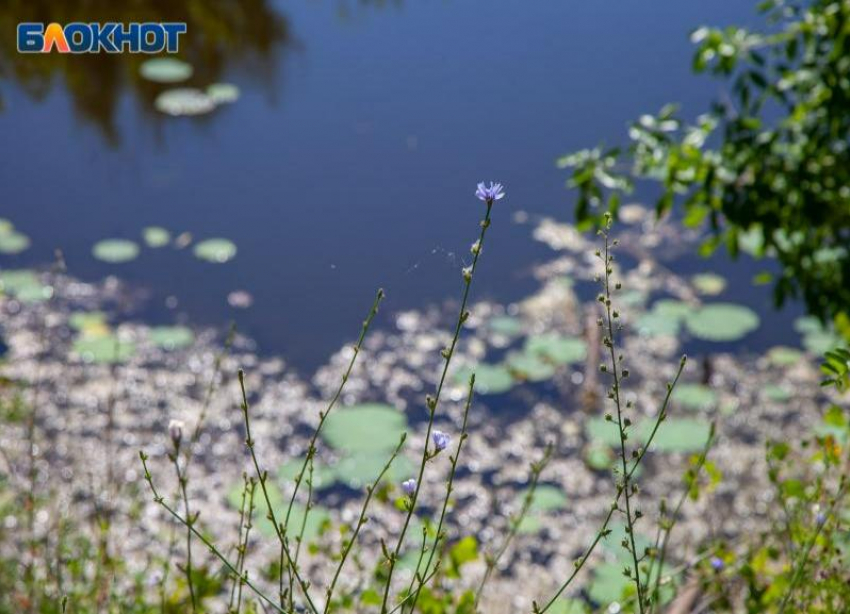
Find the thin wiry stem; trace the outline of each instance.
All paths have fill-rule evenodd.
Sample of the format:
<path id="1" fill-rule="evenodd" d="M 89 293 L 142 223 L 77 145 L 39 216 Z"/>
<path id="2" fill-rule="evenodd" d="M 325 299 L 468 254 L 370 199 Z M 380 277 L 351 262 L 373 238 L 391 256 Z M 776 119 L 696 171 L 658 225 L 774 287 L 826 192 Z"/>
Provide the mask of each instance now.
<path id="1" fill-rule="evenodd" d="M 389 567 L 381 608 L 381 614 L 387 614 L 389 608 L 388 603 L 395 566 L 400 554 L 408 528 L 416 507 L 426 464 L 431 456 L 428 445 L 430 439 L 436 413 L 450 364 L 464 324 L 470 315 L 466 309 L 472 283 L 481 253 L 483 249 L 486 232 L 490 225 L 493 200 L 486 200 L 486 213 L 480 224 L 480 234 L 478 240 L 473 249 L 473 260 L 471 266 L 463 271 L 464 288 L 458 317 L 450 346 L 442 351 L 444 364 L 434 397 L 425 399 L 429 410 L 429 416 L 422 456 L 415 487 L 413 494 L 409 498 L 406 518 L 395 546 L 388 558 Z"/>
<path id="2" fill-rule="evenodd" d="M 661 424 L 666 418 L 672 395 L 687 363 L 687 357 L 683 355 L 673 381 L 667 384 L 665 397 L 656 416 L 654 425 L 643 446 L 636 450 L 632 466 L 623 472 L 623 480 L 617 484 L 614 500 L 599 530 L 585 553 L 575 562 L 574 569 L 542 607 L 534 600 L 532 606 L 532 614 L 543 614 L 551 608 L 572 583 L 586 564 L 589 558 L 602 539 L 607 537 L 612 531 L 608 528 L 615 512 L 619 510 L 619 502 L 625 490 L 626 481 L 630 483 L 633 476 L 639 467 L 655 438 Z M 606 262 L 606 272 L 609 267 Z"/>
<path id="3" fill-rule="evenodd" d="M 488 556 L 484 575 L 475 593 L 474 608 L 476 611 L 486 585 L 490 579 L 500 560 L 516 536 L 534 501 L 534 496 L 538 486 L 541 473 L 550 462 L 554 447 L 551 443 L 546 446 L 543 456 L 540 461 L 531 464 L 530 471 L 529 484 L 519 513 L 512 519 L 509 530 L 502 543 L 492 556 Z"/>
<path id="4" fill-rule="evenodd" d="M 687 470 L 685 481 L 685 486 L 665 528 L 663 517 L 659 523 L 659 534 L 656 539 L 655 548 L 658 559 L 658 567 L 655 578 L 649 608 L 650 613 L 654 610 L 654 606 L 660 602 L 660 591 L 662 578 L 669 545 L 670 536 L 683 506 L 689 495 L 693 486 L 699 478 L 701 472 L 707 460 L 708 455 L 715 442 L 716 423 L 712 422 L 708 438 L 693 467 Z M 652 582 L 652 575 L 655 565 L 655 557 L 650 562 L 646 575 L 648 582 Z M 659 547 L 659 536 L 661 539 Z"/>
<path id="5" fill-rule="evenodd" d="M 186 546 L 187 557 L 184 572 L 187 582 L 190 595 L 193 613 L 197 612 L 197 604 L 194 585 L 192 566 L 192 533 L 191 529 L 192 525 L 196 519 L 192 517 L 187 490 L 188 481 L 183 470 L 181 470 L 179 459 L 179 444 L 178 442 L 171 458 L 174 465 L 179 489 L 184 507 L 185 518 L 187 519 Z"/>
<path id="6" fill-rule="evenodd" d="M 331 582 L 326 592 L 326 601 L 324 612 L 326 614 L 331 611 L 332 599 L 334 591 L 348 557 L 355 544 L 362 527 L 366 524 L 367 520 L 366 514 L 374 494 L 380 483 L 400 452 L 406 440 L 407 433 L 403 433 L 401 437 L 398 445 L 378 476 L 371 485 L 367 486 L 367 493 L 362 506 L 358 519 L 354 525 L 354 529 L 350 538 L 344 546 L 340 556 L 340 559 L 335 571 Z"/>
<path id="7" fill-rule="evenodd" d="M 275 533 L 283 550 L 289 571 L 293 574 L 305 598 L 310 609 L 314 614 L 318 614 L 318 609 L 310 596 L 308 583 L 302 579 L 293 561 L 286 536 L 284 534 L 282 526 L 278 524 L 277 518 L 266 486 L 267 472 L 261 469 L 254 447 L 254 441 L 251 435 L 249 407 L 244 381 L 244 372 L 241 368 L 238 372 L 238 377 L 242 398 L 242 406 L 243 416 L 246 432 L 246 444 L 258 479 L 268 512 L 268 518 L 274 526 Z M 281 609 L 286 601 L 286 596 L 283 592 L 281 582 L 279 594 Z M 281 579 L 283 571 L 281 570 Z"/>
<path id="8" fill-rule="evenodd" d="M 608 333 L 608 337 L 604 342 L 608 349 L 610 354 L 613 383 L 611 390 L 616 409 L 617 421 L 620 438 L 620 455 L 622 467 L 628 539 L 631 546 L 625 548 L 631 553 L 634 566 L 634 574 L 633 579 L 637 592 L 639 613 L 643 614 L 645 603 L 640 575 L 639 562 L 634 533 L 634 526 L 637 519 L 632 513 L 632 496 L 637 493 L 631 481 L 631 475 L 628 470 L 628 458 L 626 447 L 628 423 L 626 423 L 620 395 L 621 358 L 616 354 L 614 323 L 618 316 L 617 312 L 612 309 L 611 290 L 611 280 L 613 257 L 610 252 L 610 242 L 607 230 L 601 231 L 605 239 L 604 256 L 604 295 L 602 302 L 605 308 L 606 322 Z"/>
<path id="9" fill-rule="evenodd" d="M 243 474 L 244 485 L 240 509 L 240 519 L 237 544 L 237 561 L 236 566 L 239 572 L 238 576 L 234 578 L 234 583 L 231 590 L 228 612 L 237 614 L 241 611 L 242 593 L 242 579 L 252 524 L 254 505 L 254 497 L 256 489 L 256 483 L 253 477 L 248 478 L 247 474 Z"/>
<path id="10" fill-rule="evenodd" d="M 410 593 L 414 581 L 419 580 L 410 608 L 410 613 L 414 612 L 421 592 L 425 585 L 423 580 L 428 571 L 432 566 L 433 560 L 438 551 L 442 552 L 441 542 L 445 539 L 442 529 L 453 490 L 453 484 L 456 473 L 457 466 L 464 443 L 468 437 L 467 429 L 468 417 L 474 394 L 475 378 L 475 373 L 471 373 L 469 382 L 466 402 L 464 408 L 461 430 L 455 454 L 450 457 L 451 468 L 447 482 L 446 493 L 443 503 L 434 539 L 424 571 L 420 574 L 420 568 L 418 563 L 408 591 Z M 432 569 L 438 569 L 441 562 L 441 555 L 437 555 L 437 560 Z"/>
<path id="11" fill-rule="evenodd" d="M 385 297 L 384 289 L 379 289 L 368 314 L 362 325 L 358 339 L 354 345 L 352 356 L 335 392 L 324 411 L 319 413 L 319 422 L 312 434 L 308 447 L 307 455 L 295 480 L 295 485 L 288 504 L 284 520 L 283 535 L 286 536 L 292 511 L 296 497 L 308 466 L 312 467 L 312 463 L 316 452 L 316 444 L 328 416 L 338 402 L 349 379 L 369 329 L 378 311 L 380 304 Z M 280 573 L 279 580 L 281 593 L 283 592 L 284 550 L 282 542 L 280 552 Z M 302 525 L 306 525 L 307 515 L 309 514 L 312 501 L 312 481 Z M 292 589 L 293 579 L 290 573 L 290 608 L 292 608 Z M 297 553 L 300 549 L 300 537 L 296 553 L 296 559 L 293 563 L 297 566 Z"/>
<path id="12" fill-rule="evenodd" d="M 210 551 L 231 573 L 239 575 L 239 571 L 216 546 L 195 528 L 194 524 L 185 519 L 165 501 L 156 489 L 147 466 L 148 456 L 140 450 L 140 457 L 143 467 L 145 480 L 148 484 L 155 502 L 168 512 L 174 519 L 188 528 Z M 255 585 L 251 582 L 245 573 L 243 577 L 244 583 L 261 599 L 270 607 L 281 614 L 291 614 L 267 596 Z"/>

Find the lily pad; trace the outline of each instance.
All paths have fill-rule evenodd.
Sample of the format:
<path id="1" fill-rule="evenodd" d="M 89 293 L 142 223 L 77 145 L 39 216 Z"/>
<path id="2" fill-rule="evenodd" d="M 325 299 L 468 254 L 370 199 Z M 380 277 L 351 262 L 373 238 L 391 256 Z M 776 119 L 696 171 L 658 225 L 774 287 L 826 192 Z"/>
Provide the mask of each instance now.
<path id="1" fill-rule="evenodd" d="M 467 386 L 472 371 L 475 371 L 475 390 L 476 394 L 500 394 L 508 391 L 514 386 L 515 381 L 511 373 L 505 366 L 486 364 L 482 363 L 473 368 L 466 367 L 457 371 L 454 377 L 454 381 L 459 385 Z"/>
<path id="2" fill-rule="evenodd" d="M 594 568 L 588 594 L 589 598 L 595 603 L 602 605 L 606 605 L 613 602 L 618 602 L 635 591 L 633 581 L 623 575 L 623 569 L 619 564 L 609 563 L 603 563 Z"/>
<path id="3" fill-rule="evenodd" d="M 183 326 L 163 326 L 152 328 L 148 334 L 152 343 L 167 350 L 172 350 L 184 348 L 192 345 L 195 339 L 194 334 L 191 329 Z"/>
<path id="4" fill-rule="evenodd" d="M 537 354 L 526 352 L 512 352 L 506 357 L 505 364 L 512 373 L 521 379 L 538 382 L 547 380 L 554 376 L 556 369 L 552 363 L 544 360 Z"/>
<path id="5" fill-rule="evenodd" d="M 698 338 L 709 341 L 737 341 L 758 328 L 760 322 L 759 317 L 755 312 L 744 306 L 727 303 L 714 303 L 703 307 L 689 314 L 685 319 L 686 326 L 691 334 Z"/>
<path id="6" fill-rule="evenodd" d="M 36 274 L 32 271 L 24 269 L 8 270 L 0 271 L 0 289 L 4 293 L 14 297 L 23 302 L 32 303 L 45 301 L 50 299 L 53 293 L 53 289 L 51 286 L 42 284 Z"/>
<path id="7" fill-rule="evenodd" d="M 147 246 L 151 248 L 160 248 L 168 245 L 171 240 L 171 234 L 167 229 L 155 226 L 147 227 L 143 230 L 143 238 Z"/>
<path id="8" fill-rule="evenodd" d="M 373 482 L 381 472 L 390 457 L 390 453 L 378 454 L 369 452 L 356 454 L 342 458 L 333 469 L 336 478 L 351 488 L 360 489 Z M 399 455 L 394 461 L 385 475 L 383 479 L 393 482 L 402 481 L 414 473 L 415 466 L 407 457 Z"/>
<path id="9" fill-rule="evenodd" d="M 236 85 L 228 83 L 215 83 L 207 87 L 206 92 L 215 104 L 225 104 L 232 103 L 238 100 L 240 96 L 240 90 Z"/>
<path id="10" fill-rule="evenodd" d="M 190 78 L 193 74 L 193 69 L 190 64 L 174 58 L 162 57 L 147 60 L 141 64 L 139 71 L 141 76 L 146 80 L 158 83 L 176 83 L 184 81 Z"/>
<path id="11" fill-rule="evenodd" d="M 223 263 L 227 262 L 235 257 L 237 252 L 237 247 L 232 241 L 222 238 L 215 238 L 205 240 L 195 245 L 194 249 L 194 253 L 197 258 L 211 262 L 218 263 Z"/>
<path id="12" fill-rule="evenodd" d="M 660 299 L 653 304 L 652 311 L 657 314 L 675 319 L 683 319 L 690 315 L 694 310 L 694 306 L 688 303 L 672 299 Z"/>
<path id="13" fill-rule="evenodd" d="M 103 312 L 97 311 L 91 312 L 77 312 L 70 315 L 68 322 L 70 327 L 85 335 L 91 336 L 106 335 L 110 332 L 106 322 L 106 316 Z"/>
<path id="14" fill-rule="evenodd" d="M 586 465 L 590 468 L 596 471 L 603 471 L 611 469 L 614 465 L 615 459 L 610 446 L 596 442 L 592 442 L 584 451 L 583 457 Z"/>
<path id="15" fill-rule="evenodd" d="M 84 362 L 100 364 L 109 364 L 125 362 L 135 354 L 136 348 L 134 343 L 120 340 L 112 334 L 105 335 L 80 335 L 73 344 L 73 352 Z"/>
<path id="16" fill-rule="evenodd" d="M 580 339 L 551 333 L 529 337 L 525 346 L 527 352 L 539 355 L 551 362 L 558 365 L 572 364 L 583 361 L 586 356 L 587 350 L 585 342 Z"/>
<path id="17" fill-rule="evenodd" d="M 588 438 L 593 442 L 610 446 L 620 446 L 620 439 L 619 430 L 616 422 L 608 421 L 601 417 L 593 417 L 586 422 L 585 429 Z"/>
<path id="18" fill-rule="evenodd" d="M 314 541 L 321 533 L 323 527 L 331 518 L 330 512 L 321 506 L 315 505 L 311 508 L 305 527 L 304 536 L 305 542 Z M 254 524 L 262 534 L 269 538 L 276 535 L 274 527 L 268 518 L 268 508 L 262 492 L 258 486 L 254 498 L 255 507 L 254 514 Z M 285 499 L 278 488 L 268 482 L 266 488 L 278 522 L 283 523 L 285 519 L 289 498 Z M 287 527 L 287 533 L 293 541 L 299 534 L 305 513 L 305 507 L 297 502 L 293 506 Z M 244 484 L 240 482 L 231 489 L 227 497 L 228 503 L 236 510 L 240 509 Z"/>
<path id="19" fill-rule="evenodd" d="M 362 453 L 377 453 L 394 449 L 397 445 L 402 434 L 407 429 L 407 421 L 404 415 L 393 407 L 380 404 L 364 404 L 335 410 L 328 416 L 321 436 L 335 449 L 353 454 Z"/>
<path id="20" fill-rule="evenodd" d="M 695 275 L 691 279 L 692 283 L 698 292 L 703 295 L 717 295 L 722 293 L 725 289 L 727 285 L 726 279 L 719 275 L 712 273 L 704 273 Z"/>
<path id="21" fill-rule="evenodd" d="M 677 385 L 673 392 L 672 399 L 688 409 L 699 410 L 706 410 L 711 408 L 717 403 L 717 396 L 713 390 L 705 385 L 689 383 L 683 383 Z"/>
<path id="22" fill-rule="evenodd" d="M 782 386 L 774 384 L 767 384 L 762 388 L 762 392 L 769 400 L 777 402 L 787 402 L 792 396 L 791 392 Z"/>
<path id="23" fill-rule="evenodd" d="M 550 614 L 589 614 L 590 610 L 588 606 L 582 600 L 571 598 L 561 598 L 554 602 L 547 611 Z"/>
<path id="24" fill-rule="evenodd" d="M 487 327 L 494 333 L 508 337 L 514 337 L 523 333 L 523 326 L 522 321 L 517 318 L 510 316 L 499 316 L 488 320 Z"/>
<path id="25" fill-rule="evenodd" d="M 94 257 L 100 260 L 111 263 L 122 263 L 134 260 L 139 254 L 139 247 L 135 242 L 124 239 L 106 239 L 95 244 L 92 251 Z"/>
<path id="26" fill-rule="evenodd" d="M 681 321 L 674 317 L 652 311 L 642 314 L 635 323 L 636 332 L 640 335 L 646 337 L 673 337 L 677 336 L 681 327 Z"/>
<path id="27" fill-rule="evenodd" d="M 770 363 L 776 366 L 791 366 L 798 363 L 804 355 L 800 351 L 794 348 L 783 346 L 776 346 L 767 351 L 767 358 Z"/>
<path id="28" fill-rule="evenodd" d="M 172 116 L 194 116 L 206 114 L 214 110 L 216 105 L 212 98 L 202 91 L 194 88 L 176 88 L 165 91 L 158 95 L 154 102 L 154 106 L 157 111 Z"/>
<path id="29" fill-rule="evenodd" d="M 0 233 L 0 253 L 5 254 L 17 254 L 24 251 L 30 247 L 30 239 L 22 233 L 12 230 L 11 231 Z"/>
<path id="30" fill-rule="evenodd" d="M 333 468 L 314 459 L 313 479 L 313 489 L 322 489 L 331 486 L 336 482 L 337 478 L 336 474 Z M 304 462 L 304 458 L 289 459 L 281 465 L 278 470 L 278 476 L 281 482 L 288 484 L 293 484 L 300 472 Z M 304 477 L 305 482 L 301 486 L 306 488 L 306 481 L 309 470 L 309 468 L 305 470 Z"/>
<path id="31" fill-rule="evenodd" d="M 0 218 L 0 234 L 6 234 L 10 233 L 14 231 L 14 226 L 10 220 L 4 218 Z"/>
<path id="32" fill-rule="evenodd" d="M 705 420 L 686 418 L 667 418 L 660 426 L 653 440 L 652 449 L 659 452 L 693 452 L 701 450 L 707 441 L 710 434 L 710 424 Z M 644 442 L 649 435 L 653 424 L 652 420 L 647 420 L 640 424 L 641 438 Z"/>
<path id="33" fill-rule="evenodd" d="M 537 514 L 528 514 L 522 519 L 517 528 L 517 531 L 522 534 L 531 535 L 538 533 L 543 527 L 543 519 Z"/>
<path id="34" fill-rule="evenodd" d="M 543 484 L 539 484 L 535 490 L 530 508 L 530 511 L 537 512 L 547 512 L 560 510 L 565 508 L 567 504 L 567 498 L 562 488 L 553 485 Z M 527 492 L 527 489 L 517 494 L 517 506 L 521 505 Z"/>

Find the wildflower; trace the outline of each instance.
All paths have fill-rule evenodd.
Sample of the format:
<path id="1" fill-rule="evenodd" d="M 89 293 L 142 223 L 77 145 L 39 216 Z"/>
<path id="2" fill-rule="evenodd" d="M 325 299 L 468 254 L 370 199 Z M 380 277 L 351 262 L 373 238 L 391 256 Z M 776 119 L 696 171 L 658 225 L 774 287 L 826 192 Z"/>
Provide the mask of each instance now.
<path id="1" fill-rule="evenodd" d="M 819 527 L 824 525 L 826 521 L 827 517 L 826 516 L 823 512 L 818 512 L 816 515 L 816 522 Z"/>
<path id="2" fill-rule="evenodd" d="M 470 250 L 472 254 L 476 255 L 480 253 L 481 249 L 481 247 L 480 240 L 476 240 L 472 245 Z"/>
<path id="3" fill-rule="evenodd" d="M 722 559 L 716 556 L 710 559 L 710 564 L 712 568 L 716 571 L 721 571 L 725 565 Z"/>
<path id="4" fill-rule="evenodd" d="M 408 496 L 412 496 L 416 490 L 417 484 L 416 480 L 412 479 L 408 479 L 402 483 L 402 489 Z"/>
<path id="5" fill-rule="evenodd" d="M 496 200 L 502 199 L 505 195 L 504 189 L 501 183 L 490 182 L 489 188 L 482 182 L 477 184 L 477 189 L 475 194 L 477 198 L 490 204 L 491 204 Z"/>
<path id="6" fill-rule="evenodd" d="M 181 420 L 172 420 L 169 422 L 168 429 L 169 435 L 175 447 L 175 448 L 179 448 L 182 439 L 184 424 Z"/>
<path id="7" fill-rule="evenodd" d="M 470 267 L 466 267 L 462 269 L 462 274 L 465 281 L 465 282 L 469 283 L 471 281 L 472 277 L 472 268 Z"/>
<path id="8" fill-rule="evenodd" d="M 451 437 L 447 434 L 439 430 L 435 430 L 432 436 L 435 448 L 438 452 L 443 450 L 449 445 L 451 441 Z"/>

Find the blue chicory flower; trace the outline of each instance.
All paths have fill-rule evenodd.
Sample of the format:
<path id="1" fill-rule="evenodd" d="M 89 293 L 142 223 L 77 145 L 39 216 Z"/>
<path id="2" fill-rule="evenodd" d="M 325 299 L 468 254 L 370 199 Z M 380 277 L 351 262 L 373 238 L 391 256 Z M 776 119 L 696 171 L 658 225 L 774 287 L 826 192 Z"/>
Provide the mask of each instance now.
<path id="1" fill-rule="evenodd" d="M 490 182 L 489 188 L 483 181 L 477 184 L 477 189 L 475 193 L 476 197 L 485 202 L 492 204 L 493 201 L 499 200 L 505 196 L 504 188 L 501 183 Z"/>
<path id="2" fill-rule="evenodd" d="M 417 484 L 416 480 L 412 479 L 408 479 L 402 483 L 402 490 L 409 496 L 413 495 L 416 490 Z"/>
<path id="3" fill-rule="evenodd" d="M 435 430 L 432 435 L 433 442 L 436 450 L 441 451 L 445 449 L 451 442 L 451 437 L 447 434 L 439 430 Z"/>

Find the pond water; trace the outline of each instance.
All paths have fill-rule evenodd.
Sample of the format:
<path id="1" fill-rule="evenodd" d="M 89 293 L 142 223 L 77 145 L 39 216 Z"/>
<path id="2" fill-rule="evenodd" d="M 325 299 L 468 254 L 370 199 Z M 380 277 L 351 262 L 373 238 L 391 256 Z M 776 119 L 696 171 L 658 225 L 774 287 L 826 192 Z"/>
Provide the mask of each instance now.
<path id="1" fill-rule="evenodd" d="M 43 266 L 60 247 L 72 274 L 93 281 L 111 273 L 151 292 L 141 316 L 155 322 L 188 321 L 222 327 L 235 318 L 241 331 L 257 339 L 261 351 L 279 353 L 299 369 L 310 371 L 356 332 L 378 286 L 385 287 L 389 296 L 383 315 L 455 297 L 482 205 L 472 197 L 476 181 L 494 179 L 505 183 L 510 197 L 498 204 L 487 256 L 476 286 L 477 295 L 510 302 L 535 287 L 529 268 L 550 255 L 548 248 L 532 240 L 529 226 L 510 223 L 513 210 L 570 220 L 573 196 L 564 189 L 565 175 L 553 165 L 557 155 L 600 142 L 621 142 L 628 121 L 671 100 L 682 104 L 686 115 L 696 115 L 719 90 L 718 82 L 691 76 L 689 31 L 700 24 L 753 23 L 752 4 L 738 0 L 628 2 L 611 0 L 542 2 L 512 0 L 372 1 L 336 0 L 247 1 L 230 7 L 226 15 L 193 17 L 183 44 L 196 71 L 191 83 L 232 82 L 241 88 L 240 100 L 200 118 L 170 118 L 153 110 L 156 87 L 137 78 L 140 58 L 125 56 L 18 56 L 10 34 L 19 20 L 130 20 L 106 2 L 37 1 L 0 7 L 1 24 L 0 213 L 32 239 L 32 247 L 18 256 L 0 256 L 0 267 Z M 239 246 L 236 258 L 220 266 L 194 259 L 189 250 L 146 250 L 133 262 L 111 265 L 92 258 L 92 244 L 109 236 L 140 240 L 141 229 L 154 224 L 196 238 L 227 237 Z M 751 287 L 752 276 L 765 267 L 749 262 L 732 263 L 723 257 L 706 262 L 690 258 L 671 264 L 685 270 L 714 269 L 731 278 L 729 294 L 763 313 L 770 310 L 770 289 Z M 784 340 L 793 309 L 769 316 L 774 322 L 746 341 L 753 348 Z M 153 20 L 183 20 L 180 2 L 151 0 L 139 3 Z M 251 309 L 232 310 L 225 297 L 238 288 L 255 297 Z"/>

